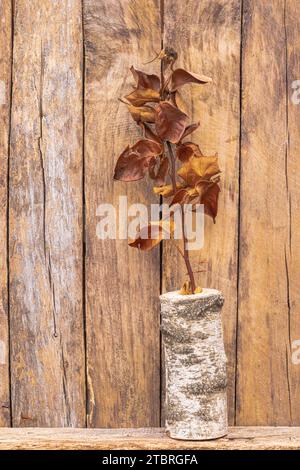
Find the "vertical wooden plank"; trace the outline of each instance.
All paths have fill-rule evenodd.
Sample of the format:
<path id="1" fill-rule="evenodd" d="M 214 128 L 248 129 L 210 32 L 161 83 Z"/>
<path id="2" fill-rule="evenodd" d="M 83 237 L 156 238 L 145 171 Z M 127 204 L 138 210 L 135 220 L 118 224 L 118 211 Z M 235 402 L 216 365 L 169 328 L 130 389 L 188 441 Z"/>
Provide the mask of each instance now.
<path id="1" fill-rule="evenodd" d="M 241 232 L 239 320 L 237 406 L 237 424 L 258 425 L 282 425 L 299 424 L 299 388 L 300 368 L 291 364 L 291 341 L 299 336 L 299 294 L 298 283 L 300 263 L 299 254 L 299 178 L 297 171 L 299 164 L 299 110 L 289 104 L 291 79 L 294 74 L 299 73 L 299 20 L 295 2 L 282 0 L 263 2 L 245 0 L 244 4 L 243 37 L 243 93 L 242 118 L 241 191 Z"/>
<path id="2" fill-rule="evenodd" d="M 11 68 L 11 58 L 12 50 L 11 31 L 12 19 L 11 2 L 0 0 L 0 16 L 1 20 L 0 35 L 0 228 L 0 334 L 0 426 L 10 426 L 10 420 L 9 372 L 9 343 L 8 320 L 8 296 L 7 287 L 8 281 L 7 258 L 7 200 L 8 196 L 7 185 L 7 175 L 8 167 L 10 111 Z"/>
<path id="3" fill-rule="evenodd" d="M 290 391 L 290 412 L 291 416 L 290 423 L 294 425 L 300 425 L 300 364 L 291 356 L 299 349 L 300 331 L 300 295 L 299 284 L 300 262 L 300 224 L 299 220 L 300 204 L 300 160 L 300 117 L 299 84 L 298 88 L 297 101 L 293 95 L 295 86 L 294 82 L 300 80 L 300 24 L 299 3 L 292 0 L 286 0 L 285 9 L 285 18 L 286 62 L 286 101 L 287 105 L 286 116 L 287 140 L 286 153 L 287 195 L 289 214 L 289 235 L 286 253 L 287 257 L 286 264 L 287 299 L 289 314 L 289 322 L 288 329 L 289 343 L 287 348 L 288 368 L 288 373 L 286 377 L 289 381 Z"/>
<path id="4" fill-rule="evenodd" d="M 42 0 L 15 0 L 12 116 L 10 173 L 10 241 L 10 290 L 11 348 L 13 425 L 18 426 L 83 426 L 85 422 L 85 384 L 82 297 L 82 19 L 81 0 Z"/>
<path id="5" fill-rule="evenodd" d="M 193 140 L 199 143 L 204 154 L 213 154 L 218 151 L 222 173 L 222 189 L 216 226 L 206 217 L 205 224 L 205 245 L 201 252 L 192 253 L 192 259 L 195 269 L 206 267 L 207 271 L 197 276 L 199 285 L 221 289 L 225 297 L 223 316 L 226 349 L 228 361 L 229 415 L 230 424 L 234 422 L 237 297 L 237 255 L 238 209 L 239 129 L 240 122 L 239 97 L 241 2 L 236 0 L 211 0 L 179 2 L 175 0 L 164 0 L 164 45 L 172 47 L 179 53 L 178 65 L 190 70 L 208 75 L 213 78 L 213 83 L 202 87 L 195 85 L 182 93 L 183 102 L 194 123 L 200 119 L 200 129 L 192 135 Z M 172 246 L 165 242 L 163 261 L 164 266 L 163 287 L 165 291 L 179 288 L 185 278 L 185 267 Z M 206 265 L 199 265 L 200 260 L 208 260 Z"/>
<path id="6" fill-rule="evenodd" d="M 133 82 L 129 69 L 132 64 L 144 70 L 159 72 L 159 62 L 148 65 L 142 65 L 153 58 L 160 49 L 159 1 L 155 0 L 85 0 L 84 16 L 86 60 L 85 131 L 85 177 L 86 199 L 86 283 L 88 388 L 89 400 L 88 425 L 92 427 L 129 427 L 159 425 L 160 392 L 159 309 L 158 301 L 160 280 L 159 263 L 159 248 L 150 253 L 141 253 L 127 246 L 127 240 L 99 240 L 96 235 L 96 226 L 100 219 L 96 215 L 97 207 L 102 203 L 112 203 L 118 210 L 119 196 L 128 195 L 128 204 L 137 203 L 148 204 L 155 201 L 151 188 L 145 189 L 145 182 L 127 184 L 113 181 L 113 169 L 118 155 L 128 143 L 132 143 L 140 135 L 125 106 L 117 100 L 129 91 Z"/>

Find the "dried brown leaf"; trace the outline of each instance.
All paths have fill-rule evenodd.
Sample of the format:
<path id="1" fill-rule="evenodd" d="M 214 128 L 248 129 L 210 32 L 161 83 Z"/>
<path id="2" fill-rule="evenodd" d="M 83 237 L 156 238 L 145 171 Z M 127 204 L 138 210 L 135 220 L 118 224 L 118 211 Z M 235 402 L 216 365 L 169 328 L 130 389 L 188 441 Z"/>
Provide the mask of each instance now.
<path id="1" fill-rule="evenodd" d="M 140 123 L 141 128 L 143 129 L 144 135 L 145 138 L 148 139 L 155 141 L 161 144 L 162 144 L 162 140 L 157 136 L 149 125 L 145 123 Z"/>
<path id="2" fill-rule="evenodd" d="M 174 223 L 170 220 L 162 220 L 158 222 L 151 222 L 146 226 L 141 229 L 137 235 L 136 239 L 132 242 L 129 243 L 129 246 L 137 248 L 143 251 L 149 251 L 159 244 L 163 238 L 167 238 L 174 230 Z"/>
<path id="3" fill-rule="evenodd" d="M 132 105 L 128 105 L 128 109 L 132 116 L 135 121 L 139 124 L 142 122 L 153 123 L 155 122 L 156 118 L 156 114 L 155 109 L 149 106 L 145 106 L 137 107 Z"/>
<path id="4" fill-rule="evenodd" d="M 185 182 L 187 186 L 191 187 L 195 187 L 197 183 L 200 179 L 206 179 L 208 180 L 212 177 L 220 173 L 220 169 L 218 165 L 218 159 L 217 155 L 213 156 L 196 156 L 194 155 L 180 167 L 177 173 Z"/>
<path id="5" fill-rule="evenodd" d="M 187 203 L 189 200 L 189 196 L 188 191 L 184 188 L 180 189 L 175 193 L 175 194 L 170 204 L 170 206 L 177 204 L 181 204 L 180 205 Z"/>
<path id="6" fill-rule="evenodd" d="M 177 143 L 181 138 L 186 127 L 188 116 L 170 103 L 166 101 L 162 101 L 156 108 L 156 117 L 155 124 L 157 133 L 160 138 L 165 141 L 169 141 L 173 143 Z"/>
<path id="7" fill-rule="evenodd" d="M 151 179 L 155 180 L 157 185 L 160 186 L 164 185 L 168 174 L 169 166 L 169 162 L 168 158 L 164 155 L 158 161 L 158 163 L 155 159 L 149 167 L 149 175 Z"/>
<path id="8" fill-rule="evenodd" d="M 176 155 L 178 159 L 182 162 L 186 162 L 194 155 L 198 157 L 203 155 L 198 145 L 191 142 L 186 142 L 177 146 L 176 151 Z"/>
<path id="9" fill-rule="evenodd" d="M 220 191 L 220 187 L 217 183 L 213 183 L 208 185 L 207 185 L 206 189 L 203 192 L 200 198 L 200 203 L 205 205 L 204 206 L 204 210 L 206 214 L 212 218 L 214 222 L 217 215 L 218 209 L 218 200 Z"/>
<path id="10" fill-rule="evenodd" d="M 204 84 L 212 81 L 212 79 L 204 75 L 196 74 L 185 70 L 181 68 L 178 68 L 173 72 L 170 87 L 170 92 L 174 92 L 175 91 L 180 87 L 186 84 L 191 83 Z"/>
<path id="11" fill-rule="evenodd" d="M 136 181 L 142 179 L 151 162 L 151 160 L 162 152 L 162 146 L 154 141 L 142 139 L 131 147 L 128 146 L 119 157 L 115 166 L 114 179 L 127 182 Z"/>
<path id="12" fill-rule="evenodd" d="M 132 66 L 130 69 L 136 82 L 136 85 L 138 89 L 145 89 L 149 88 L 158 91 L 160 90 L 160 80 L 158 76 L 153 74 L 148 74 L 144 72 L 140 71 L 136 69 Z"/>
<path id="13" fill-rule="evenodd" d="M 141 139 L 138 141 L 131 147 L 133 151 L 137 153 L 142 157 L 156 156 L 161 154 L 163 150 L 163 146 L 160 144 L 152 140 L 148 139 Z"/>
<path id="14" fill-rule="evenodd" d="M 157 186 L 153 187 L 153 189 L 154 193 L 160 195 L 164 197 L 170 197 L 174 195 L 174 192 L 173 187 L 170 183 L 169 185 L 162 186 L 156 187 Z M 179 189 L 183 187 L 183 185 L 179 183 L 176 184 L 177 188 L 178 189 Z"/>
<path id="15" fill-rule="evenodd" d="M 132 104 L 132 105 L 137 107 L 142 106 L 147 103 L 150 102 L 159 102 L 160 98 L 160 95 L 158 91 L 150 89 L 136 89 L 128 95 L 124 97 Z"/>
<path id="16" fill-rule="evenodd" d="M 192 133 L 193 132 L 200 126 L 200 122 L 195 123 L 191 124 L 190 125 L 186 127 L 181 139 L 181 140 Z"/>

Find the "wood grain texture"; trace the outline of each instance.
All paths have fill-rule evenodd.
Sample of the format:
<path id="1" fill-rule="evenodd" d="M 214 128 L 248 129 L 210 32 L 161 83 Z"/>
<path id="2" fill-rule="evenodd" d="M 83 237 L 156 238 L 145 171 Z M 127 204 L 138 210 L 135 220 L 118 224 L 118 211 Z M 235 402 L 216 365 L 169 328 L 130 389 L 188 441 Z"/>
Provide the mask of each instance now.
<path id="1" fill-rule="evenodd" d="M 0 426 L 8 426 L 10 423 L 10 403 L 9 380 L 9 335 L 8 312 L 8 295 L 7 242 L 7 209 L 8 189 L 7 180 L 9 149 L 10 104 L 11 78 L 11 67 L 12 45 L 11 37 L 12 33 L 12 18 L 11 3 L 4 0 L 0 0 L 0 16 L 1 20 L 0 35 Z"/>
<path id="2" fill-rule="evenodd" d="M 194 122 L 200 121 L 200 129 L 192 135 L 194 141 L 198 143 L 205 154 L 213 154 L 218 151 L 222 173 L 222 191 L 220 195 L 219 212 L 215 226 L 207 217 L 205 223 L 205 243 L 203 251 L 192 253 L 192 259 L 195 270 L 206 267 L 208 271 L 197 275 L 199 285 L 220 289 L 226 299 L 223 311 L 223 319 L 228 366 L 229 414 L 230 423 L 234 422 L 236 336 L 237 284 L 237 252 L 239 149 L 239 95 L 241 2 L 236 0 L 211 0 L 179 2 L 175 0 L 164 0 L 164 45 L 173 47 L 179 54 L 178 65 L 195 72 L 203 73 L 213 78 L 213 83 L 203 86 L 194 85 L 182 92 L 180 101 Z M 185 269 L 174 248 L 166 242 L 164 247 L 163 266 L 163 291 L 178 289 L 185 278 Z M 207 260 L 207 265 L 199 265 L 200 260 Z"/>
<path id="3" fill-rule="evenodd" d="M 285 166 L 286 170 L 286 197 L 288 208 L 288 240 L 286 244 L 286 277 L 287 287 L 286 291 L 289 317 L 288 322 L 288 345 L 287 349 L 288 373 L 285 378 L 289 380 L 290 398 L 290 420 L 284 424 L 300 425 L 300 369 L 299 364 L 293 363 L 292 355 L 295 350 L 292 343 L 300 340 L 300 297 L 299 284 L 300 262 L 300 223 L 299 219 L 300 205 L 300 131 L 300 104 L 295 104 L 293 98 L 293 82 L 300 79 L 300 27 L 299 4 L 293 0 L 286 0 L 284 12 L 284 19 L 286 50 L 286 133 L 287 137 Z"/>
<path id="4" fill-rule="evenodd" d="M 290 103 L 291 83 L 293 75 L 300 74 L 299 63 L 299 17 L 296 13 L 296 2 L 281 0 L 273 0 L 269 2 L 254 2 L 246 0 L 244 4 L 243 39 L 243 92 L 242 115 L 240 269 L 238 343 L 237 424 L 258 425 L 262 424 L 277 425 L 299 423 L 299 391 L 300 368 L 291 364 L 291 341 L 299 336 L 299 291 L 298 286 L 300 262 L 299 253 L 299 178 L 297 174 L 299 150 L 299 110 Z"/>
<path id="5" fill-rule="evenodd" d="M 150 253 L 141 253 L 127 246 L 127 240 L 99 240 L 96 234 L 96 226 L 101 219 L 95 214 L 100 203 L 113 203 L 118 210 L 119 196 L 128 195 L 128 204 L 137 203 L 148 204 L 155 201 L 150 185 L 146 190 L 144 182 L 127 184 L 113 181 L 113 170 L 117 157 L 128 143 L 132 143 L 140 135 L 125 106 L 117 100 L 129 92 L 133 82 L 129 69 L 131 65 L 147 70 L 159 70 L 159 63 L 146 66 L 142 64 L 153 58 L 160 49 L 160 25 L 158 0 L 98 0 L 85 0 L 84 16 L 86 63 L 85 98 L 85 183 L 86 213 L 86 297 L 88 404 L 88 426 L 117 427 L 159 425 L 160 384 L 159 307 L 158 301 L 160 277 L 158 248 Z"/>
<path id="6" fill-rule="evenodd" d="M 113 202 L 117 208 L 119 196 L 128 195 L 129 203 L 156 201 L 150 186 L 139 183 L 125 184 L 112 181 L 114 164 L 121 150 L 140 135 L 119 97 L 129 92 L 132 82 L 130 65 L 159 73 L 159 62 L 142 65 L 154 57 L 161 47 L 160 7 L 163 3 L 164 46 L 173 46 L 179 53 L 178 65 L 213 77 L 213 83 L 203 86 L 192 85 L 181 91 L 180 105 L 202 126 L 193 136 L 205 153 L 219 152 L 223 183 L 216 226 L 206 219 L 205 248 L 192 256 L 196 270 L 200 260 L 208 259 L 207 272 L 197 276 L 199 285 L 221 289 L 225 299 L 223 319 L 228 362 L 230 422 L 240 425 L 300 425 L 300 366 L 292 363 L 293 341 L 300 339 L 299 294 L 300 251 L 299 192 L 300 107 L 291 100 L 293 80 L 300 80 L 299 6 L 297 0 L 188 0 L 184 3 L 177 0 L 0 0 L 0 426 L 10 426 L 10 397 L 13 426 L 86 426 L 84 334 L 87 338 L 88 426 L 151 426 L 160 424 L 160 358 L 159 307 L 160 275 L 163 291 L 177 289 L 184 279 L 185 267 L 170 244 L 164 244 L 161 275 L 159 248 L 148 254 L 127 248 L 127 241 L 101 241 L 96 237 L 97 208 L 101 202 Z M 0 446 L 67 448 L 154 448 L 182 448 L 182 443 L 168 440 L 160 430 L 120 431 L 56 431 L 39 430 L 0 432 Z M 299 446 L 299 429 L 237 428 L 224 440 L 200 444 L 204 448 L 290 448 Z M 84 286 L 83 230 L 86 234 L 86 284 Z M 242 133 L 240 137 L 240 86 L 242 86 Z M 82 197 L 86 200 L 86 226 L 82 218 Z M 238 249 L 238 210 L 240 201 L 240 253 Z M 9 352 L 11 356 L 11 398 L 9 391 Z M 86 64 L 83 71 L 83 27 Z M 87 312 L 85 333 L 83 313 L 85 301 Z M 198 448 L 200 443 L 187 443 L 187 448 Z M 10 294 L 8 310 L 8 276 Z M 241 192 L 239 196 L 239 164 Z"/>
<path id="7" fill-rule="evenodd" d="M 67 1 L 35 0 L 15 0 L 12 118 L 10 170 L 10 238 L 9 242 L 12 392 L 13 426 L 81 426 L 85 424 L 85 384 L 82 297 L 82 34 L 81 23 L 82 13 L 80 0 Z"/>
<path id="8" fill-rule="evenodd" d="M 234 427 L 229 429 L 228 435 L 223 439 L 204 441 L 184 441 L 167 438 L 163 428 L 125 429 L 69 429 L 65 428 L 51 429 L 34 428 L 18 429 L 0 429 L 0 450 L 86 450 L 163 450 L 206 450 L 300 450 L 300 428 L 294 427 Z"/>

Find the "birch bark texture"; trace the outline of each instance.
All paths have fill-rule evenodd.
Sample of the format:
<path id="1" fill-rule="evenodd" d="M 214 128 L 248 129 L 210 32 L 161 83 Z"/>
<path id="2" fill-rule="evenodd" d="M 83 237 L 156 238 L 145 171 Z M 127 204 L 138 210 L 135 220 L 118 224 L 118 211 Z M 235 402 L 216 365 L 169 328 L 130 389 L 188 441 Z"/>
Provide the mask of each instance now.
<path id="1" fill-rule="evenodd" d="M 221 311 L 224 301 L 222 294 L 218 291 L 213 289 L 204 289 L 201 294 L 182 296 L 177 291 L 167 293 L 160 296 L 161 306 L 161 327 L 165 356 L 166 380 L 166 430 L 170 437 L 188 440 L 199 440 L 219 438 L 227 434 L 227 395 L 226 358 L 224 346 L 221 316 Z"/>

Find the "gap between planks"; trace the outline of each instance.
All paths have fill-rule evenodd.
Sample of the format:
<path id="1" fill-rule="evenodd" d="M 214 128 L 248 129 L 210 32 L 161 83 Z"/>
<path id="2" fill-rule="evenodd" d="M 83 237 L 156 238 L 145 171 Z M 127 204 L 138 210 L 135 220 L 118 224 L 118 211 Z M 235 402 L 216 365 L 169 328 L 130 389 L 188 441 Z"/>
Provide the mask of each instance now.
<path id="1" fill-rule="evenodd" d="M 114 429 L 45 428 L 0 428 L 0 450 L 73 450 L 87 449 L 94 450 L 183 450 L 188 449 L 197 450 L 285 450 L 300 449 L 300 427 L 230 427 L 228 436 L 217 440 L 205 441 L 186 441 L 174 440 L 167 437 L 162 428 Z"/>

